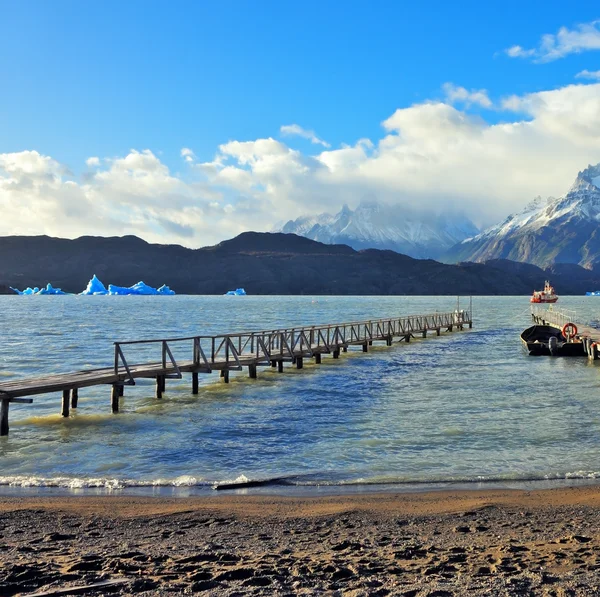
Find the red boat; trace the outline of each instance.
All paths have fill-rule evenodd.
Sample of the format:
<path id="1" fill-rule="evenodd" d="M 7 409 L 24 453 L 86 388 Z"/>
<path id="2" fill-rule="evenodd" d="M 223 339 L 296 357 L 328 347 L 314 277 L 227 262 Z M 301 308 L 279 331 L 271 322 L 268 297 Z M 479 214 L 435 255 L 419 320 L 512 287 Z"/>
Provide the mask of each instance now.
<path id="1" fill-rule="evenodd" d="M 558 297 L 555 293 L 554 288 L 550 285 L 549 281 L 545 281 L 545 285 L 543 291 L 534 291 L 532 296 L 530 300 L 531 303 L 557 303 Z"/>

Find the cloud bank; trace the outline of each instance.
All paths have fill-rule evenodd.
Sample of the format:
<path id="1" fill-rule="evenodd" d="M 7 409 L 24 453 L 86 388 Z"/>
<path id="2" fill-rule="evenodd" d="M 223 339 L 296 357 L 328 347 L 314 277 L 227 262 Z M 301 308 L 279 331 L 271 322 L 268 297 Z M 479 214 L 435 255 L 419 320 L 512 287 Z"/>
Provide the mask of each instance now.
<path id="1" fill-rule="evenodd" d="M 565 192 L 579 170 L 600 160 L 600 82 L 505 98 L 497 106 L 506 111 L 507 121 L 493 124 L 469 113 L 468 105 L 491 106 L 487 92 L 448 84 L 444 88 L 447 100 L 421 103 L 398 109 L 382 122 L 382 136 L 377 139 L 361 139 L 334 148 L 324 147 L 313 153 L 293 148 L 293 136 L 288 142 L 271 136 L 252 140 L 233 140 L 219 146 L 211 162 L 199 162 L 192 148 L 180 149 L 181 174 L 174 174 L 160 158 L 149 150 L 131 150 L 127 155 L 115 158 L 88 157 L 86 172 L 75 179 L 67 166 L 34 150 L 0 154 L 0 235 L 45 234 L 64 237 L 135 234 L 152 242 L 177 243 L 192 247 L 209 245 L 247 230 L 270 230 L 275 223 L 302 215 L 338 210 L 345 202 L 353 207 L 366 197 L 438 211 L 444 209 L 464 210 L 477 224 L 488 225 L 523 207 L 534 195 L 556 196 Z M 279 133 L 287 139 L 290 131 L 312 141 L 313 131 L 282 129 Z"/>

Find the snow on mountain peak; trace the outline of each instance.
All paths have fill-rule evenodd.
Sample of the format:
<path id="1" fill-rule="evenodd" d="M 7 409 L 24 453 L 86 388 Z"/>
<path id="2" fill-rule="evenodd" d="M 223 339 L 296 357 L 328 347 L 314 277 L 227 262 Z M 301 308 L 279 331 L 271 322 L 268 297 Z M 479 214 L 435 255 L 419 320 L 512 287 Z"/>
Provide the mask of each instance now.
<path id="1" fill-rule="evenodd" d="M 584 170 L 578 173 L 578 175 L 574 183 L 569 191 L 569 194 L 584 191 L 600 191 L 600 163 L 595 165 L 590 165 Z"/>
<path id="2" fill-rule="evenodd" d="M 412 209 L 405 206 L 381 203 L 374 199 L 370 198 L 363 200 L 354 211 L 345 204 L 336 215 L 322 214 L 316 217 L 303 217 L 286 223 L 281 231 L 295 233 L 324 243 L 341 243 L 348 244 L 356 249 L 372 248 L 389 249 L 420 258 L 429 258 L 438 256 L 449 247 L 469 236 L 477 234 L 478 230 L 468 218 L 461 214 L 448 213 L 436 215 Z"/>

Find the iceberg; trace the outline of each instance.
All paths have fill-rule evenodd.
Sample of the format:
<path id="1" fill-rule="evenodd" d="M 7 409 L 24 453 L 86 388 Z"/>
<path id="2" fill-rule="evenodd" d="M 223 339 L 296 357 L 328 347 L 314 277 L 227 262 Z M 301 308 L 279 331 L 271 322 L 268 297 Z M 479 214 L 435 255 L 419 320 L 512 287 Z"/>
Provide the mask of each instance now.
<path id="1" fill-rule="evenodd" d="M 157 289 L 147 285 L 142 280 L 130 287 L 121 287 L 109 284 L 108 289 L 105 286 L 94 274 L 88 283 L 86 289 L 79 294 L 87 296 L 92 295 L 98 296 L 107 295 L 174 295 L 177 294 L 166 285 L 163 285 Z M 54 288 L 49 282 L 45 287 L 41 289 L 37 287 L 33 288 L 29 287 L 22 291 L 12 287 L 11 290 L 20 295 L 61 295 L 70 294 L 64 292 L 59 288 Z"/>
<path id="2" fill-rule="evenodd" d="M 59 288 L 54 288 L 50 282 L 45 287 L 41 289 L 37 287 L 33 288 L 29 287 L 21 291 L 15 288 L 11 287 L 9 288 L 19 295 L 64 295 L 68 294 L 64 292 Z"/>
<path id="3" fill-rule="evenodd" d="M 247 294 L 244 288 L 238 288 L 235 290 L 231 290 L 225 293 L 225 296 L 246 296 Z"/>
<path id="4" fill-rule="evenodd" d="M 142 281 L 141 281 L 130 287 L 121 287 L 110 284 L 108 288 L 108 294 L 111 295 L 174 295 L 175 293 L 168 286 L 164 285 L 157 289 L 147 285 Z"/>
<path id="5" fill-rule="evenodd" d="M 84 291 L 79 294 L 83 295 L 107 295 L 108 291 L 102 282 L 98 279 L 95 273 L 92 278 L 88 283 L 87 287 Z"/>

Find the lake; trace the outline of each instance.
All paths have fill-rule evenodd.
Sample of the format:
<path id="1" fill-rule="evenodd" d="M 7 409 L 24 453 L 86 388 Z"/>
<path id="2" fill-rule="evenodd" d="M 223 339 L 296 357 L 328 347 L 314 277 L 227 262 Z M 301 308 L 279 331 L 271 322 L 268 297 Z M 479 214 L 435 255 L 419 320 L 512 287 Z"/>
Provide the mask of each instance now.
<path id="1" fill-rule="evenodd" d="M 398 487 L 407 488 L 489 484 L 568 483 L 600 477 L 600 364 L 586 360 L 526 356 L 518 335 L 530 322 L 528 297 L 474 297 L 474 329 L 386 347 L 383 342 L 366 354 L 354 346 L 337 361 L 325 354 L 321 366 L 306 361 L 302 371 L 287 365 L 282 375 L 268 367 L 259 369 L 257 381 L 248 378 L 247 371 L 232 373 L 230 384 L 224 384 L 217 373 L 200 376 L 200 394 L 192 396 L 190 376 L 168 382 L 163 400 L 156 400 L 153 380 L 143 380 L 126 389 L 119 414 L 110 412 L 110 386 L 80 389 L 79 406 L 67 420 L 60 417 L 60 394 L 35 396 L 33 405 L 11 405 L 10 436 L 0 438 L 1 485 L 14 488 L 43 487 L 120 491 L 126 488 L 187 494 L 209 490 L 215 482 L 273 479 L 273 487 L 332 488 Z M 455 310 L 456 297 L 259 297 L 186 296 L 160 297 L 1 296 L 0 380 L 110 366 L 113 358 L 113 341 L 257 330 Z M 580 323 L 598 318 L 600 297 L 561 297 L 557 306 L 576 310 Z"/>

